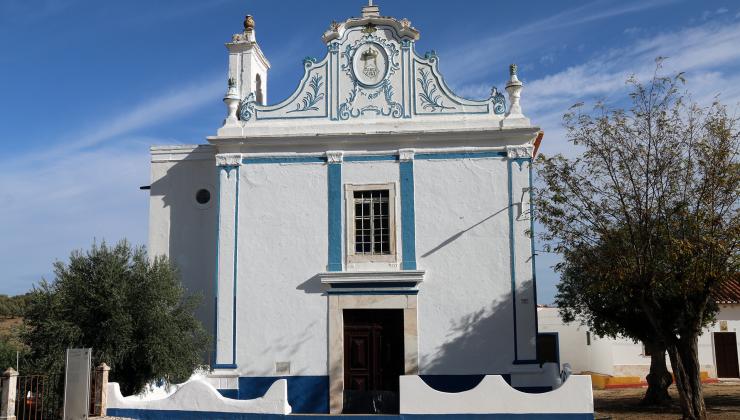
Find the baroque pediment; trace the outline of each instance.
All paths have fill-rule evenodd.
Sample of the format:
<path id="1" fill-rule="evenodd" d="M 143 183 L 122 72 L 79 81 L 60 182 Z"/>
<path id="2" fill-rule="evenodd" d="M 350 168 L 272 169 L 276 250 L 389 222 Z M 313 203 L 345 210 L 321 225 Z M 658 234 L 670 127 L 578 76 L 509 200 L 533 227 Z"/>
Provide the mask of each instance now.
<path id="1" fill-rule="evenodd" d="M 443 116 L 488 116 L 501 119 L 507 111 L 505 96 L 494 87 L 489 98 L 482 100 L 470 100 L 455 95 L 446 84 L 438 69 L 438 56 L 432 51 L 420 56 L 414 49 L 420 33 L 406 20 L 375 16 L 350 19 L 343 23 L 333 23 L 323 37 L 328 51 L 323 59 L 306 57 L 303 62 L 305 72 L 297 90 L 285 100 L 273 105 L 261 105 L 253 92 L 248 92 L 240 100 L 238 111 L 239 124 L 245 128 L 278 120 L 325 120 L 337 122 L 368 119 L 402 120 L 407 119 L 428 119 Z"/>

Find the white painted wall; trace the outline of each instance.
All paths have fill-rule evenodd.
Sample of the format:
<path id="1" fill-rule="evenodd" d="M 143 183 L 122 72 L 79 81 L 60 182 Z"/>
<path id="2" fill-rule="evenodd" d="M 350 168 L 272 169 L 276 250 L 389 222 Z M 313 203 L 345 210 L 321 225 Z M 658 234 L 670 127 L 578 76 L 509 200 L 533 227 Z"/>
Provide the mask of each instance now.
<path id="1" fill-rule="evenodd" d="M 325 271 L 328 257 L 327 220 L 327 169 L 325 164 L 244 164 L 240 170 L 239 249 L 238 305 L 237 310 L 237 362 L 240 374 L 247 376 L 276 376 L 275 362 L 290 362 L 292 375 L 327 375 L 327 302 L 317 274 Z"/>
<path id="2" fill-rule="evenodd" d="M 149 219 L 149 242 L 148 249 L 150 256 L 167 255 L 178 267 L 181 280 L 189 293 L 199 293 L 204 297 L 196 313 L 208 332 L 212 334 L 214 307 L 213 280 L 215 273 L 218 186 L 217 171 L 215 166 L 214 149 L 209 146 L 181 146 L 181 147 L 152 148 L 151 181 Z M 204 206 L 197 204 L 195 194 L 200 188 L 207 188 L 211 193 L 211 202 Z"/>
<path id="3" fill-rule="evenodd" d="M 617 376 L 639 376 L 644 377 L 649 371 L 650 357 L 643 354 L 644 350 L 641 343 L 637 343 L 625 338 L 602 338 L 591 335 L 591 346 L 586 346 L 585 333 L 586 329 L 576 323 L 570 324 L 563 324 L 557 312 L 557 308 L 538 308 L 540 332 L 550 331 L 559 333 L 560 355 L 562 363 L 571 363 L 574 372 L 588 371 Z M 721 332 L 721 321 L 725 321 L 727 325 L 727 332 L 737 332 L 740 327 L 740 305 L 722 305 L 715 323 L 707 327 L 699 338 L 698 343 L 699 360 L 702 370 L 708 372 L 710 377 L 716 377 L 716 372 L 713 337 L 713 332 Z M 738 354 L 740 354 L 740 337 L 738 337 Z M 669 367 L 670 362 L 667 357 Z"/>
<path id="4" fill-rule="evenodd" d="M 414 161 L 416 221 L 416 247 L 418 268 L 427 272 L 419 294 L 419 330 L 420 374 L 470 374 L 507 372 L 513 359 L 513 319 L 511 301 L 507 168 L 505 159 L 419 160 Z"/>

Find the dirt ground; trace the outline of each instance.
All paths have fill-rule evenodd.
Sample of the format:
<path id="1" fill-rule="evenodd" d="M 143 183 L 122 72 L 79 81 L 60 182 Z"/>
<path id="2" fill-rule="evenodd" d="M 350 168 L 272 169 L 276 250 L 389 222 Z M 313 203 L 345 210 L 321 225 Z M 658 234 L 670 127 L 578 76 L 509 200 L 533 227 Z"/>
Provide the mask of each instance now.
<path id="1" fill-rule="evenodd" d="M 638 404 L 645 391 L 645 388 L 637 388 L 606 390 L 594 390 L 594 402 L 596 414 L 595 419 L 627 419 L 631 420 L 644 419 L 650 420 L 665 419 L 681 419 L 681 411 L 675 386 L 671 386 L 669 392 L 674 399 L 672 404 L 669 408 L 661 409 L 647 409 L 639 406 Z M 709 419 L 723 420 L 728 419 L 740 419 L 740 381 L 738 382 L 726 382 L 715 384 L 704 384 L 704 391 L 705 399 Z"/>

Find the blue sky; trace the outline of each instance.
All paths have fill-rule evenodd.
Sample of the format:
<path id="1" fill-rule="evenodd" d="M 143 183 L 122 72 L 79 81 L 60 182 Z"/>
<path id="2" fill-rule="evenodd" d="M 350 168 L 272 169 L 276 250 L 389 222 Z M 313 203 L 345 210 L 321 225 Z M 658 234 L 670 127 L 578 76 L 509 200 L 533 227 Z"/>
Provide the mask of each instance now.
<path id="1" fill-rule="evenodd" d="M 87 0 L 0 0 L 0 200 L 0 294 L 22 293 L 43 277 L 51 278 L 52 262 L 66 259 L 72 249 L 88 248 L 94 239 L 114 242 L 124 237 L 136 244 L 147 243 L 147 194 L 137 187 L 149 184 L 148 146 L 155 144 L 197 144 L 216 131 L 226 112 L 221 100 L 226 86 L 227 55 L 223 43 L 240 30 L 245 12 L 255 15 L 259 43 L 271 62 L 269 102 L 281 100 L 294 90 L 303 72 L 301 62 L 306 55 L 321 57 L 326 51 L 320 37 L 331 21 L 359 15 L 363 0 L 300 1 L 178 0 L 108 2 Z M 514 1 L 468 0 L 455 2 L 432 0 L 396 1 L 378 0 L 383 15 L 409 18 L 422 34 L 416 50 L 437 50 L 441 71 L 456 92 L 472 98 L 487 96 L 492 85 L 504 87 L 508 63 L 518 63 L 525 86 L 522 99 L 523 112 L 546 131 L 542 152 L 573 154 L 560 125 L 562 115 L 572 103 L 602 99 L 615 102 L 624 96 L 624 80 L 631 73 L 648 78 L 657 56 L 668 56 L 667 71 L 686 71 L 693 98 L 704 103 L 721 93 L 721 100 L 735 109 L 740 98 L 740 2 L 716 0 Z M 539 302 L 551 302 L 558 277 L 549 269 L 555 257 L 541 253 L 538 260 Z"/>

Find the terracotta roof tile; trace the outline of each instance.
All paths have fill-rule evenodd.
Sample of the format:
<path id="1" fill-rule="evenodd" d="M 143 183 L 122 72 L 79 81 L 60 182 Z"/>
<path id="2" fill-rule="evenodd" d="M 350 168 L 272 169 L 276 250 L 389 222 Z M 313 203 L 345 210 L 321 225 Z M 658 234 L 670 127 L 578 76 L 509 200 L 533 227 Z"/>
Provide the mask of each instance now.
<path id="1" fill-rule="evenodd" d="M 713 292 L 716 303 L 721 304 L 740 304 L 740 280 L 737 275 L 736 278 L 725 281 Z"/>

